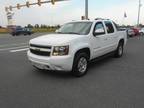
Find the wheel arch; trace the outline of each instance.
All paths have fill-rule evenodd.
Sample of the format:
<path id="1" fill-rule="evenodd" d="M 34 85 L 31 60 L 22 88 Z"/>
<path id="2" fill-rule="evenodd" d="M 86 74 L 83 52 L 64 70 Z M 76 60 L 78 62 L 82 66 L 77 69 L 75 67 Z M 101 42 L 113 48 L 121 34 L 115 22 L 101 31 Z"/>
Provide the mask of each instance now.
<path id="1" fill-rule="evenodd" d="M 77 54 L 82 53 L 82 52 L 87 54 L 90 60 L 91 56 L 91 53 L 90 48 L 86 47 L 84 48 L 79 49 L 75 52 L 74 57 L 75 58 Z"/>
<path id="2" fill-rule="evenodd" d="M 123 38 L 119 40 L 119 43 L 122 43 L 124 45 L 125 44 L 125 40 Z"/>

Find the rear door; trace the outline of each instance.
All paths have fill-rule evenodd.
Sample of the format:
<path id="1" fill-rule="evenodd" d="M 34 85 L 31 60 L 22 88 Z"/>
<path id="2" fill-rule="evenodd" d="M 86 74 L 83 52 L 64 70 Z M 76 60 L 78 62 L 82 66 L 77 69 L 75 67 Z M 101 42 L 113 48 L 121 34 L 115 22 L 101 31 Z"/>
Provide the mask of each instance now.
<path id="1" fill-rule="evenodd" d="M 114 48 L 118 45 L 116 45 L 117 43 L 117 39 L 118 37 L 116 33 L 117 32 L 114 26 L 114 24 L 110 21 L 104 21 L 107 34 L 106 33 L 107 40 L 107 44 L 105 48 L 104 49 L 106 53 L 110 52 L 114 50 L 116 49 Z"/>

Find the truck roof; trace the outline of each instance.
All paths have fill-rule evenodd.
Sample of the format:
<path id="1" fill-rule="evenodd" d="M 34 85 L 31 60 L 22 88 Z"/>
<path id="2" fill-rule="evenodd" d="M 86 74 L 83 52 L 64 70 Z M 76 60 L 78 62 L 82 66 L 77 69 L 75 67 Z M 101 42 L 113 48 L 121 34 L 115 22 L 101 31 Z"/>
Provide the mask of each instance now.
<path id="1" fill-rule="evenodd" d="M 91 22 L 104 21 L 113 21 L 109 19 L 96 18 L 95 20 L 83 20 L 71 21 L 74 22 Z"/>

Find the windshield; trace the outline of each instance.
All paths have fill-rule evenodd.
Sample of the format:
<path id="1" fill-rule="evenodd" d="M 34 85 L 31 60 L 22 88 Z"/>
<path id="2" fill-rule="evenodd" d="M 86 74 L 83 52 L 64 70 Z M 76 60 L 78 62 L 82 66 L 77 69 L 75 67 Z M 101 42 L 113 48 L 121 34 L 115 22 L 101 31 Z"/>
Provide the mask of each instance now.
<path id="1" fill-rule="evenodd" d="M 85 35 L 89 34 L 91 28 L 92 22 L 71 22 L 73 23 L 68 23 L 62 26 L 57 32 L 57 33 L 68 34 L 72 34 Z"/>

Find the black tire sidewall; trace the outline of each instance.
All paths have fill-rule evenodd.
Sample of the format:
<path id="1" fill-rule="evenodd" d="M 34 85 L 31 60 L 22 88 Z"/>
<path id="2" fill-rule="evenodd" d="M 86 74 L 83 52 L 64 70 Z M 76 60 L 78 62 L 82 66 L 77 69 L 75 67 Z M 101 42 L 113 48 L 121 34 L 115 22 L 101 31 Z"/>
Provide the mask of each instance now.
<path id="1" fill-rule="evenodd" d="M 115 57 L 119 57 L 118 58 L 123 56 L 123 50 L 124 50 L 123 47 L 123 42 L 119 42 L 115 55 Z M 119 55 L 119 50 L 120 46 L 122 49 L 122 53 L 120 54 Z"/>
<path id="2" fill-rule="evenodd" d="M 88 59 L 88 55 L 85 53 L 80 53 L 76 54 L 76 55 L 74 59 L 72 71 L 72 74 L 77 77 L 79 77 L 84 76 L 87 72 L 88 68 L 88 64 L 89 60 Z M 82 73 L 80 71 L 79 73 L 78 64 L 79 60 L 83 57 L 86 58 L 87 62 L 87 67 L 86 71 Z"/>

